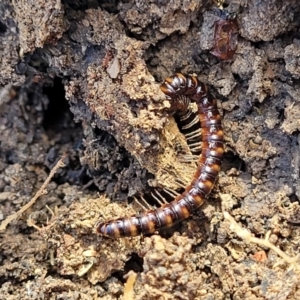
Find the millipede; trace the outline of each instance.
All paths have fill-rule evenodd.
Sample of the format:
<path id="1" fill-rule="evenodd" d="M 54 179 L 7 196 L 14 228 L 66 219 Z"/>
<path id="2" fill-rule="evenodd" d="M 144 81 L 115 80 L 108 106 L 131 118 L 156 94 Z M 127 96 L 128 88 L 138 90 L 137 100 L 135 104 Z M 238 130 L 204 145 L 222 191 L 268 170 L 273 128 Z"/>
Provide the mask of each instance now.
<path id="1" fill-rule="evenodd" d="M 161 86 L 162 91 L 170 102 L 172 113 L 177 114 L 182 122 L 191 118 L 191 112 L 189 108 L 190 101 L 197 104 L 197 112 L 196 119 L 190 120 L 190 127 L 197 119 L 201 126 L 201 134 L 197 132 L 189 135 L 194 138 L 199 136 L 199 145 L 202 141 L 201 154 L 198 159 L 198 163 L 196 171 L 190 184 L 186 186 L 184 192 L 175 196 L 172 202 L 164 204 L 158 208 L 148 210 L 139 215 L 135 215 L 97 223 L 96 226 L 96 232 L 102 236 L 113 238 L 128 237 L 136 236 L 142 234 L 153 234 L 161 229 L 171 227 L 175 224 L 187 218 L 203 204 L 207 196 L 212 190 L 221 167 L 221 163 L 224 151 L 224 136 L 216 100 L 210 94 L 206 85 L 201 82 L 194 76 L 185 76 L 180 72 L 166 79 Z"/>

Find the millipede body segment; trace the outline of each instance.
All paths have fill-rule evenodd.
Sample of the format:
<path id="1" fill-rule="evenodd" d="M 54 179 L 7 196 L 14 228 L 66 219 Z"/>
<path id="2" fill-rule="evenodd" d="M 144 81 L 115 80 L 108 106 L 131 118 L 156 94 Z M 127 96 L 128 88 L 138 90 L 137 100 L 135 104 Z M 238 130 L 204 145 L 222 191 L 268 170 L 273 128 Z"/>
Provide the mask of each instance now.
<path id="1" fill-rule="evenodd" d="M 224 152 L 223 131 L 221 124 L 221 117 L 217 108 L 216 100 L 212 98 L 208 91 L 207 87 L 194 76 L 186 76 L 178 73 L 170 77 L 161 85 L 161 89 L 169 100 L 171 104 L 171 110 L 178 115 L 182 120 L 187 119 L 189 112 L 188 107 L 190 101 L 195 102 L 198 108 L 198 114 L 201 125 L 202 137 L 202 147 L 201 154 L 198 161 L 198 166 L 191 183 L 186 187 L 184 192 L 176 197 L 172 202 L 163 205 L 157 209 L 149 210 L 141 214 L 98 223 L 96 226 L 97 233 L 103 236 L 114 238 L 144 234 L 151 234 L 163 228 L 171 227 L 175 224 L 187 218 L 203 204 L 206 197 L 211 191 L 214 186 L 216 178 L 220 170 L 222 157 Z"/>

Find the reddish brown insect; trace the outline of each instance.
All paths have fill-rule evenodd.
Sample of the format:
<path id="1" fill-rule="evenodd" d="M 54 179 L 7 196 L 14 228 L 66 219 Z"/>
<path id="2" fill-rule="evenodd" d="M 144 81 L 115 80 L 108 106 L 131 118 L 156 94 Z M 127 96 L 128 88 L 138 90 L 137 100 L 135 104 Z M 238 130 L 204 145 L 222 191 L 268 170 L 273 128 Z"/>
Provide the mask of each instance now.
<path id="1" fill-rule="evenodd" d="M 235 14 L 230 14 L 226 11 L 222 11 L 220 15 L 221 19 L 215 22 L 214 27 L 215 25 L 214 42 L 214 46 L 211 52 L 213 55 L 223 60 L 228 60 L 232 58 L 236 51 L 238 39 L 238 25 L 237 20 Z"/>
<path id="2" fill-rule="evenodd" d="M 163 228 L 171 227 L 176 223 L 181 221 L 187 218 L 204 203 L 205 197 L 209 194 L 213 187 L 220 168 L 224 150 L 223 143 L 223 130 L 221 126 L 221 118 L 216 105 L 216 100 L 212 98 L 208 92 L 207 87 L 195 77 L 191 76 L 186 76 L 178 73 L 173 76 L 166 79 L 160 88 L 171 102 L 171 106 L 180 117 L 181 120 L 189 119 L 190 113 L 188 109 L 189 101 L 195 102 L 198 107 L 198 114 L 197 119 L 200 120 L 202 132 L 202 150 L 201 155 L 198 161 L 198 166 L 191 184 L 186 187 L 184 192 L 176 197 L 173 201 L 154 210 L 149 210 L 140 215 L 125 217 L 96 224 L 96 229 L 99 234 L 103 236 L 114 238 L 129 236 L 135 236 L 141 234 L 151 234 Z"/>

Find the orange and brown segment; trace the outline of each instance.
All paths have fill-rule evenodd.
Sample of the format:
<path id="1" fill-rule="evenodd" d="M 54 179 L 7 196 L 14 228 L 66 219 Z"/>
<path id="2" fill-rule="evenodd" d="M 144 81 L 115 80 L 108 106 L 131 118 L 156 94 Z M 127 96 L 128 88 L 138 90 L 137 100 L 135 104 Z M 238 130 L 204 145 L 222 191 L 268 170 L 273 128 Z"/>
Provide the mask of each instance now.
<path id="1" fill-rule="evenodd" d="M 214 186 L 216 178 L 220 170 L 222 157 L 224 152 L 224 135 L 221 123 L 221 117 L 217 108 L 216 100 L 211 98 L 207 87 L 194 76 L 184 76 L 183 74 L 177 73 L 171 77 L 167 78 L 160 88 L 166 94 L 167 98 L 171 103 L 171 107 L 180 115 L 182 119 L 189 119 L 183 115 L 188 112 L 189 101 L 196 102 L 198 109 L 198 114 L 202 132 L 202 148 L 195 174 L 191 184 L 186 187 L 184 192 L 175 198 L 172 202 L 154 210 L 147 211 L 140 215 L 126 217 L 99 223 L 96 225 L 96 229 L 99 234 L 103 236 L 114 238 L 144 234 L 151 234 L 163 228 L 170 227 L 179 222 L 187 218 L 204 203 L 206 196 L 210 193 Z"/>

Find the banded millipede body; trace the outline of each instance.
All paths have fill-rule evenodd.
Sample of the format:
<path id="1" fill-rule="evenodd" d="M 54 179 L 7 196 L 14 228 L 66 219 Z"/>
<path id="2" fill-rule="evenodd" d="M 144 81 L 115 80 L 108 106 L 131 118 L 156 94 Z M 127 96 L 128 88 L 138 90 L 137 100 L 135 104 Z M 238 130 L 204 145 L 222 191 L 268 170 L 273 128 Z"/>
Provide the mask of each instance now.
<path id="1" fill-rule="evenodd" d="M 221 117 L 217 109 L 216 100 L 212 98 L 208 91 L 207 87 L 194 76 L 186 76 L 178 73 L 173 76 L 166 79 L 160 89 L 165 93 L 171 104 L 171 109 L 180 116 L 183 120 L 188 118 L 189 110 L 188 111 L 189 101 L 193 101 L 197 104 L 198 112 L 198 117 L 201 123 L 202 147 L 201 154 L 198 161 L 198 165 L 191 184 L 187 186 L 182 194 L 177 195 L 173 201 L 163 205 L 156 209 L 146 211 L 140 215 L 130 216 L 98 223 L 96 226 L 97 233 L 103 236 L 114 238 L 129 236 L 135 236 L 141 234 L 151 234 L 163 228 L 170 227 L 179 222 L 187 218 L 204 203 L 205 197 L 211 192 L 220 169 L 224 151 L 223 138 L 223 130 L 221 124 Z"/>

